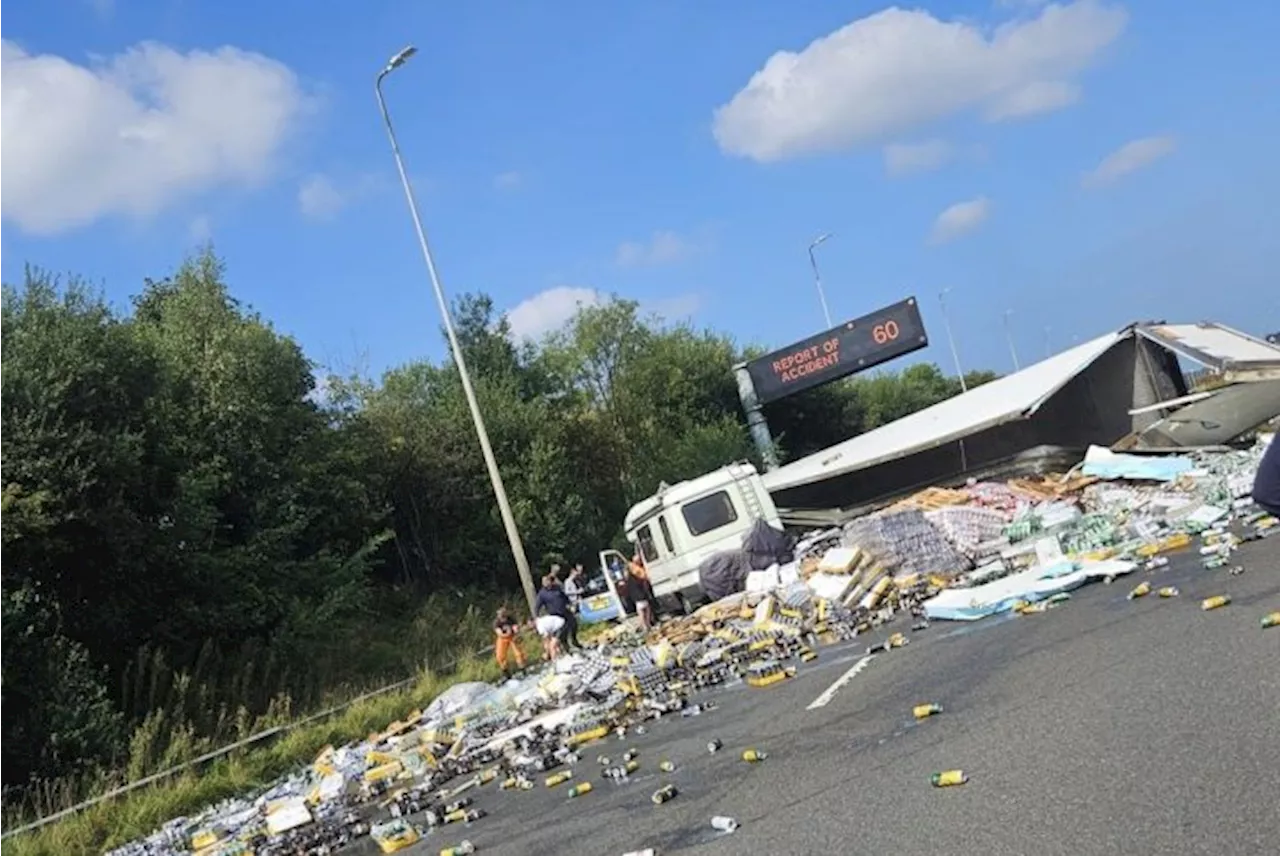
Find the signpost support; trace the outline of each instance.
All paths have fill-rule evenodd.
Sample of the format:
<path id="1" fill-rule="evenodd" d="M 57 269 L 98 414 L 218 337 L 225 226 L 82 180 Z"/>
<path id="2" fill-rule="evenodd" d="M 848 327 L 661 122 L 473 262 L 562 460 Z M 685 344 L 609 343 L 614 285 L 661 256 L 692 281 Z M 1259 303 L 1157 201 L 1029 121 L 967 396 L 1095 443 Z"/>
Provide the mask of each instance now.
<path id="1" fill-rule="evenodd" d="M 740 363 L 733 367 L 737 383 L 739 396 L 745 412 L 752 439 L 761 457 L 766 471 L 776 470 L 779 465 L 776 449 L 759 401 L 752 378 L 746 363 Z"/>

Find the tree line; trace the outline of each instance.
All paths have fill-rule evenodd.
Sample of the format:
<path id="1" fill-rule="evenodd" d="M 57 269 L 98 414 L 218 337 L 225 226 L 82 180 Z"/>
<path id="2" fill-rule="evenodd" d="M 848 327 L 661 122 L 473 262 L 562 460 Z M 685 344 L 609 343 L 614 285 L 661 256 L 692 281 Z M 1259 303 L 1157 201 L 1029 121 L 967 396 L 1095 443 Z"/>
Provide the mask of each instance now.
<path id="1" fill-rule="evenodd" d="M 340 688 L 396 677 L 455 643 L 466 605 L 506 596 L 518 604 L 519 588 L 454 364 L 413 361 L 379 377 L 329 377 L 318 390 L 314 365 L 296 342 L 231 296 L 220 259 L 206 251 L 163 280 L 148 280 L 124 311 L 84 284 L 33 270 L 3 293 L 3 784 L 10 799 L 33 781 L 121 767 L 159 728 L 213 741 L 272 709 L 313 705 Z M 625 510 L 658 487 L 754 455 L 730 366 L 763 350 L 739 346 L 730 336 L 644 316 L 635 302 L 618 299 L 582 309 L 565 328 L 536 343 L 517 343 L 487 295 L 469 294 L 454 301 L 457 330 L 531 562 L 586 562 L 603 547 L 620 545 Z M 960 383 L 928 363 L 811 389 L 765 409 L 785 459 L 803 455 L 954 395 Z M 971 386 L 995 376 L 977 371 L 966 378 Z"/>

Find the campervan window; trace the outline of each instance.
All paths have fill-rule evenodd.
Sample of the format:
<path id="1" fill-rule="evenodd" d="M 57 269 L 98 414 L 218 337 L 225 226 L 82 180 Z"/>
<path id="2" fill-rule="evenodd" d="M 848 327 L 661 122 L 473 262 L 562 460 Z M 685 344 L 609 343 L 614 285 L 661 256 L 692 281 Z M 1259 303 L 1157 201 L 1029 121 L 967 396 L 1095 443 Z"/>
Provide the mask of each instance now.
<path id="1" fill-rule="evenodd" d="M 658 561 L 659 557 L 649 525 L 646 524 L 637 530 L 637 542 L 643 559 L 647 562 L 653 562 Z"/>
<path id="2" fill-rule="evenodd" d="M 727 491 L 723 490 L 686 504 L 681 510 L 690 532 L 693 536 L 699 536 L 736 521 L 738 516 Z"/>
<path id="3" fill-rule="evenodd" d="M 675 549 L 669 528 L 664 516 L 659 516 L 658 521 L 664 543 L 668 553 L 675 554 Z"/>

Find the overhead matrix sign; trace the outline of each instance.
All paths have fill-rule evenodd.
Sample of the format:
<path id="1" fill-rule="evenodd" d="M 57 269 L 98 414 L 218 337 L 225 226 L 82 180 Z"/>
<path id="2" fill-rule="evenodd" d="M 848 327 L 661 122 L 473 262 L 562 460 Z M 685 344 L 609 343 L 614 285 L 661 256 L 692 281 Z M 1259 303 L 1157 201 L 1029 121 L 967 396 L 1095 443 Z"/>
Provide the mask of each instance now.
<path id="1" fill-rule="evenodd" d="M 917 302 L 913 297 L 901 301 L 769 354 L 746 364 L 759 402 L 765 404 L 867 369 L 925 347 L 928 340 Z"/>

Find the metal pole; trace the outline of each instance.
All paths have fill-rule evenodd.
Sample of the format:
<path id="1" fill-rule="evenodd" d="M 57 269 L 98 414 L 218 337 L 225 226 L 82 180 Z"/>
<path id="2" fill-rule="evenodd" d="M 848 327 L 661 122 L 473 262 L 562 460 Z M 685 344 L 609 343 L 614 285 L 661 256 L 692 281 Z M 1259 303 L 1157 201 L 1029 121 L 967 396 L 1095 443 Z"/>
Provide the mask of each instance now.
<path id="1" fill-rule="evenodd" d="M 1015 372 L 1021 370 L 1010 323 L 1010 318 L 1012 314 L 1012 310 L 1006 310 L 1003 317 L 1006 336 Z"/>
<path id="2" fill-rule="evenodd" d="M 962 393 L 967 392 L 967 385 L 961 365 L 955 340 L 953 336 L 949 320 L 945 299 L 945 295 L 950 289 L 941 290 L 938 295 L 941 307 L 944 324 L 944 328 L 949 342 L 955 366 L 960 382 Z"/>
<path id="3" fill-rule="evenodd" d="M 808 252 L 818 294 L 828 330 L 834 326 L 831 318 L 814 252 L 815 248 L 831 237 L 831 233 L 825 233 L 817 238 L 809 245 Z"/>
<path id="4" fill-rule="evenodd" d="M 383 79 L 417 51 L 410 45 L 394 56 L 376 78 L 375 92 L 420 246 L 442 317 L 454 360 L 458 368 L 464 393 L 469 407 L 510 547 L 532 615 L 534 611 L 536 593 L 528 561 L 471 381 L 463 353 L 455 332 L 449 308 L 428 242 L 381 87 Z"/>
<path id="5" fill-rule="evenodd" d="M 738 389 L 739 396 L 746 414 L 750 433 L 758 451 L 766 471 L 777 469 L 779 465 L 776 447 L 774 443 L 746 363 L 740 363 L 733 367 Z"/>

